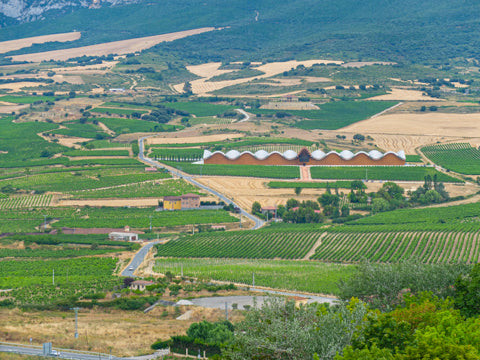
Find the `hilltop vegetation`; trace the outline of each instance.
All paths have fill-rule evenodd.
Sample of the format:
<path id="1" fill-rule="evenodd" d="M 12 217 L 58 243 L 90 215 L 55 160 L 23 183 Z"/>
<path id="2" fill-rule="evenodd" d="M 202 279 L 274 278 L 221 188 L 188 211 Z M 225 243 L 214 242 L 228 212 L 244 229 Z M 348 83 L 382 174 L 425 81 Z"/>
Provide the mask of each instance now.
<path id="1" fill-rule="evenodd" d="M 260 0 L 253 3 L 242 0 L 229 1 L 228 6 L 219 6 L 215 0 L 201 1 L 169 1 L 136 4 L 96 9 L 81 9 L 66 15 L 25 24 L 8 27 L 2 31 L 4 40 L 36 35 L 71 31 L 75 29 L 82 32 L 82 38 L 72 43 L 58 43 L 34 46 L 30 51 L 35 51 L 103 42 L 152 35 L 207 26 L 230 26 L 222 31 L 203 34 L 195 37 L 157 46 L 155 51 L 179 58 L 204 62 L 214 60 L 254 60 L 300 58 L 320 56 L 330 58 L 334 57 L 390 60 L 414 62 L 446 61 L 452 57 L 474 58 L 478 57 L 479 8 L 475 4 L 461 1 L 431 0 L 420 2 L 412 0 L 392 3 L 376 0 L 365 3 L 352 0 L 335 2 L 309 0 L 283 1 Z"/>

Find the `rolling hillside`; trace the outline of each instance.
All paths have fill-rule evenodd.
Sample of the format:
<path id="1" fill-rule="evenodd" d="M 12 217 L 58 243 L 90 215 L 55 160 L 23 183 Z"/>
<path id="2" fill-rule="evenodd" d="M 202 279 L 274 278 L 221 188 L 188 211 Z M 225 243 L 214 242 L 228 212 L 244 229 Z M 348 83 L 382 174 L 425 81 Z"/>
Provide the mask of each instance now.
<path id="1" fill-rule="evenodd" d="M 278 0 L 261 0 L 253 2 L 242 0 L 221 1 L 217 0 L 166 1 L 152 2 L 141 1 L 136 4 L 113 6 L 104 6 L 98 9 L 79 8 L 65 14 L 56 11 L 54 20 L 48 16 L 43 20 L 11 26 L 2 29 L 0 40 L 10 40 L 15 38 L 77 30 L 82 31 L 82 39 L 68 44 L 58 43 L 34 46 L 29 51 L 51 50 L 56 48 L 77 46 L 177 31 L 206 26 L 230 27 L 219 32 L 208 33 L 166 44 L 158 45 L 154 51 L 171 55 L 191 61 L 232 60 L 262 60 L 316 57 L 391 60 L 401 62 L 429 62 L 438 60 L 444 62 L 451 58 L 478 58 L 479 54 L 480 6 L 476 3 L 457 0 L 428 0 L 424 1 L 408 0 L 400 2 L 380 0 L 362 2 L 351 0 L 334 1 L 328 0 Z M 207 43 L 208 47 L 200 46 Z"/>

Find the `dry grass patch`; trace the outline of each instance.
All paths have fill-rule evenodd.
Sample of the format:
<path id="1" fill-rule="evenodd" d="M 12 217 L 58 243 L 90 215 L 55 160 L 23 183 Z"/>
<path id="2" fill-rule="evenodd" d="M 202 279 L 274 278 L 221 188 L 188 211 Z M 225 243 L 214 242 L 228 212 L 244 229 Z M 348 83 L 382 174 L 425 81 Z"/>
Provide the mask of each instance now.
<path id="1" fill-rule="evenodd" d="M 369 98 L 369 100 L 383 100 L 381 101 L 389 100 L 412 101 L 443 101 L 443 100 L 424 95 L 421 91 L 415 90 L 410 90 L 397 88 L 393 88 L 388 94 L 384 95 L 380 95 L 375 97 Z"/>
<path id="2" fill-rule="evenodd" d="M 353 124 L 342 129 L 351 132 L 358 132 L 364 134 L 376 134 L 378 133 L 385 134 L 419 135 L 440 136 L 445 136 L 445 133 L 452 137 L 471 137 L 480 134 L 480 114 L 451 114 L 431 112 L 429 113 L 407 114 L 391 114 L 383 115 Z"/>
<path id="3" fill-rule="evenodd" d="M 74 41 L 80 39 L 82 33 L 74 31 L 75 32 L 56 34 L 39 36 L 13 40 L 0 42 L 0 53 L 4 53 L 32 46 L 34 44 L 40 44 L 48 42 L 61 42 Z"/>
<path id="4" fill-rule="evenodd" d="M 44 52 L 31 54 L 17 55 L 11 57 L 15 61 L 26 61 L 39 62 L 45 60 L 57 60 L 64 61 L 74 57 L 87 56 L 102 56 L 112 54 L 124 54 L 138 52 L 149 48 L 159 43 L 172 41 L 189 36 L 215 30 L 215 28 L 209 27 L 195 29 L 153 36 L 152 36 L 112 42 L 76 48 Z"/>
<path id="5" fill-rule="evenodd" d="M 219 134 L 202 136 L 180 137 L 153 137 L 146 139 L 147 144 L 151 145 L 152 144 L 172 144 L 179 143 L 186 144 L 193 143 L 216 142 L 224 141 L 230 139 L 240 138 L 244 136 L 244 134 L 232 133 L 225 134 Z"/>
<path id="6" fill-rule="evenodd" d="M 204 320 L 215 321 L 222 319 L 224 313 L 220 310 L 212 309 L 194 308 L 192 319 L 184 321 L 174 320 L 177 315 L 174 308 L 157 307 L 152 312 L 145 314 L 140 311 L 133 311 L 129 312 L 110 309 L 80 310 L 78 319 L 79 339 L 74 338 L 74 312 L 23 312 L 17 309 L 11 310 L 0 309 L 0 331 L 3 335 L 3 341 L 19 343 L 29 343 L 29 338 L 33 338 L 33 344 L 40 345 L 45 342 L 52 342 L 54 347 L 75 349 L 106 353 L 112 348 L 112 354 L 116 356 L 132 356 L 151 353 L 150 345 L 158 339 L 166 340 L 173 335 L 184 335 L 192 322 Z M 180 307 L 180 313 L 184 313 L 188 309 Z M 167 316 L 163 315 L 163 311 L 167 311 Z"/>
<path id="7" fill-rule="evenodd" d="M 232 80 L 216 81 L 217 82 L 206 81 L 214 76 L 222 74 L 226 72 L 233 72 L 230 70 L 220 70 L 221 63 L 211 63 L 186 67 L 191 72 L 203 78 L 191 81 L 193 94 L 204 94 L 227 87 L 248 82 L 254 79 L 262 79 L 271 77 L 279 74 L 301 65 L 309 68 L 315 64 L 326 63 L 334 63 L 341 64 L 341 61 L 323 60 L 313 60 L 301 61 L 291 60 L 293 61 L 281 62 L 275 62 L 253 67 L 252 68 L 263 72 L 264 74 L 257 76 L 246 78 Z M 177 92 L 182 93 L 184 84 L 175 84 L 173 87 Z"/>

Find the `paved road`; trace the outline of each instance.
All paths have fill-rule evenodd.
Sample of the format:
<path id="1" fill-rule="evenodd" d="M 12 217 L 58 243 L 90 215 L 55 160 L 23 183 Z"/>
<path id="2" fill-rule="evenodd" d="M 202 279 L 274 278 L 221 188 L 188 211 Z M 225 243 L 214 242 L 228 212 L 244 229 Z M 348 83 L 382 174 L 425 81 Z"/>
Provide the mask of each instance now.
<path id="1" fill-rule="evenodd" d="M 238 123 L 240 123 L 248 121 L 250 119 L 250 115 L 245 111 L 242 109 L 235 109 L 235 110 L 245 116 L 244 117 L 242 120 L 238 121 Z"/>
<path id="2" fill-rule="evenodd" d="M 246 211 L 242 209 L 230 199 L 213 189 L 196 181 L 193 177 L 170 168 L 164 166 L 152 159 L 144 157 L 144 140 L 151 136 L 147 136 L 139 139 L 139 156 L 140 160 L 144 161 L 153 166 L 161 169 L 165 169 L 175 175 L 213 194 L 218 197 L 227 204 L 234 204 L 232 205 L 241 209 L 241 215 L 246 217 L 253 221 L 255 224 L 253 228 L 254 230 L 262 227 L 265 223 L 264 221 L 252 215 Z M 245 115 L 249 115 L 245 113 Z"/>
<path id="3" fill-rule="evenodd" d="M 131 277 L 135 277 L 134 274 L 133 274 L 143 261 L 148 252 L 154 245 L 163 242 L 161 241 L 155 241 L 149 243 L 145 245 L 138 251 L 129 265 L 121 274 L 122 276 Z M 128 269 L 132 268 L 132 270 Z"/>
<path id="4" fill-rule="evenodd" d="M 125 357 L 118 357 L 103 353 L 98 353 L 83 351 L 78 351 L 70 349 L 61 349 L 55 348 L 59 354 L 58 356 L 50 356 L 53 358 L 80 360 L 146 360 L 157 359 L 161 357 L 161 355 L 166 355 L 165 351 L 159 351 L 155 354 L 142 356 L 123 358 Z M 7 353 L 27 355 L 43 357 L 43 349 L 39 346 L 32 346 L 17 344 L 4 345 L 0 345 L 0 353 L 3 352 Z"/>

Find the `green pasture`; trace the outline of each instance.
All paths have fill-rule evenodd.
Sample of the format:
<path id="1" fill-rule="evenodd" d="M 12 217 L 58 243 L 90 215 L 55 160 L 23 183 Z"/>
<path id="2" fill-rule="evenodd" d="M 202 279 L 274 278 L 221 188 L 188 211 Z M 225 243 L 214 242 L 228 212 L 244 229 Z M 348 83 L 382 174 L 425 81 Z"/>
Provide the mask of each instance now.
<path id="1" fill-rule="evenodd" d="M 123 134 L 139 132 L 155 132 L 174 131 L 177 127 L 170 125 L 162 124 L 154 122 L 135 119 L 121 118 L 98 118 L 97 120 L 105 124 L 109 129 L 113 131 L 117 134 Z"/>
<path id="2" fill-rule="evenodd" d="M 184 111 L 199 117 L 213 116 L 235 109 L 235 107 L 231 105 L 215 104 L 200 102 L 191 101 L 193 102 L 173 102 L 165 103 L 166 106 L 174 109 Z"/>

